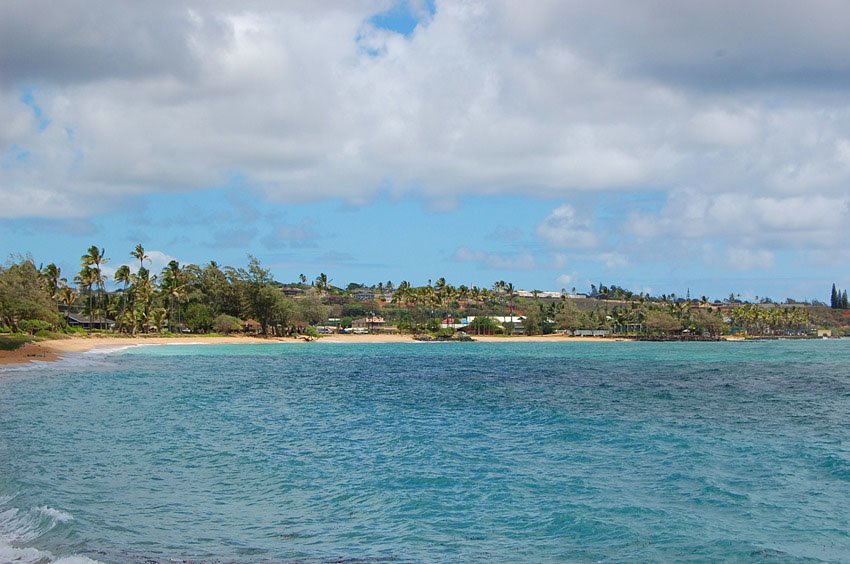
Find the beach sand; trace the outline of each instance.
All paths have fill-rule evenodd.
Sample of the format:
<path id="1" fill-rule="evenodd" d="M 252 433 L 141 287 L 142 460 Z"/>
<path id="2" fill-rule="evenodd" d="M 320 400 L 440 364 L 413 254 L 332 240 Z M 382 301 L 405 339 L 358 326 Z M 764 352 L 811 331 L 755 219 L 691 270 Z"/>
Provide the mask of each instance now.
<path id="1" fill-rule="evenodd" d="M 195 343 L 216 344 L 250 344 L 305 343 L 305 340 L 298 338 L 265 338 L 246 336 L 233 336 L 229 337 L 194 335 L 163 337 L 147 336 L 111 336 L 93 335 L 91 336 L 76 336 L 68 338 L 29 343 L 14 351 L 0 351 L 0 365 L 22 364 L 34 361 L 56 361 L 65 354 L 83 352 L 96 349 L 128 346 L 144 344 L 152 345 L 191 344 Z M 561 335 L 546 335 L 542 336 L 472 336 L 476 342 L 570 342 L 619 341 L 624 339 L 617 339 L 594 337 L 572 337 Z M 394 335 L 372 334 L 359 335 L 349 334 L 323 336 L 319 342 L 336 343 L 406 343 L 415 342 L 411 335 Z"/>

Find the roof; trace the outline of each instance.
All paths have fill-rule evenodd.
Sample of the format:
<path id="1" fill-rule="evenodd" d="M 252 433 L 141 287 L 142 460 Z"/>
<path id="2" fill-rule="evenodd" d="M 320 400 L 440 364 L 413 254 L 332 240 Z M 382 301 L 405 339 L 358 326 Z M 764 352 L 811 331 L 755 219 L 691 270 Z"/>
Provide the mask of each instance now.
<path id="1" fill-rule="evenodd" d="M 86 315 L 72 313 L 68 313 L 66 316 L 70 321 L 81 324 L 110 324 L 115 323 L 115 320 L 103 317 L 97 316 L 90 317 Z"/>

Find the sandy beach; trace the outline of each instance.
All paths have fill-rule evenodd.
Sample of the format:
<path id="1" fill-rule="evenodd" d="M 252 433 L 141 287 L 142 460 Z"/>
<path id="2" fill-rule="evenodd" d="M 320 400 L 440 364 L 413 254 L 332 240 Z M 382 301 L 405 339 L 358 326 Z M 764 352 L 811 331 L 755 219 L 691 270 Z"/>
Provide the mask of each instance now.
<path id="1" fill-rule="evenodd" d="M 183 337 L 127 336 L 105 336 L 96 335 L 83 337 L 76 336 L 63 339 L 48 340 L 27 344 L 14 351 L 0 351 L 0 365 L 21 364 L 37 361 L 55 361 L 66 354 L 83 352 L 96 349 L 137 345 L 141 344 L 160 345 L 203 343 L 216 344 L 252 344 L 305 343 L 304 339 L 294 338 L 264 338 L 248 336 L 232 336 L 228 337 L 196 335 L 188 335 Z M 569 342 L 618 341 L 624 339 L 617 339 L 594 337 L 573 337 L 561 335 L 547 335 L 543 336 L 473 336 L 475 342 Z M 368 334 L 362 335 L 342 334 L 322 337 L 318 342 L 327 343 L 406 343 L 415 342 L 411 335 Z"/>

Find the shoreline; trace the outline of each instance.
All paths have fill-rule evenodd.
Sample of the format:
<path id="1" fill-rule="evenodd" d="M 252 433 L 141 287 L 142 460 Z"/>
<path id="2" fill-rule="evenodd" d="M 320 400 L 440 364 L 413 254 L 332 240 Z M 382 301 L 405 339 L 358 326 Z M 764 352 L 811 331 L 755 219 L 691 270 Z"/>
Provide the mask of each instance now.
<path id="1" fill-rule="evenodd" d="M 342 334 L 324 335 L 312 341 L 301 337 L 264 337 L 244 335 L 232 336 L 187 335 L 181 336 L 134 336 L 96 335 L 88 336 L 70 336 L 66 338 L 45 340 L 28 343 L 15 350 L 0 350 L 0 366 L 26 365 L 33 362 L 55 362 L 68 354 L 81 353 L 99 349 L 118 348 L 143 345 L 169 345 L 216 344 L 220 345 L 271 344 L 304 344 L 311 342 L 334 344 L 345 343 L 374 344 L 419 343 L 412 335 L 388 334 Z M 531 336 L 472 336 L 473 342 L 492 343 L 521 342 L 573 342 L 638 342 L 644 339 L 628 337 L 577 337 L 559 334 Z M 749 339 L 744 337 L 726 336 L 718 341 L 737 342 L 762 339 Z"/>
<path id="2" fill-rule="evenodd" d="M 43 362 L 55 362 L 67 354 L 87 352 L 92 350 L 117 347 L 144 345 L 216 344 L 223 345 L 256 344 L 306 343 L 305 339 L 290 337 L 218 336 L 192 335 L 162 337 L 156 336 L 95 336 L 79 336 L 28 343 L 15 350 L 9 351 L 0 351 L 0 366 L 23 365 L 36 361 Z M 578 337 L 559 335 L 547 335 L 543 336 L 473 336 L 474 342 L 602 342 L 630 341 L 626 338 Z M 392 335 L 370 334 L 362 335 L 341 334 L 321 337 L 313 342 L 336 343 L 388 344 L 393 343 L 417 343 L 412 335 Z"/>

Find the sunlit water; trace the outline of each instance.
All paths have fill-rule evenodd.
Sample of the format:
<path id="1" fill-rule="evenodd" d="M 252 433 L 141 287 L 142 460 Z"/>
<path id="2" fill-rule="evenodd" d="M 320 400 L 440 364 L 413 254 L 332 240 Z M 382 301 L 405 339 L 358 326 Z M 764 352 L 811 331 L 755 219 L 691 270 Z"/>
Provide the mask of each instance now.
<path id="1" fill-rule="evenodd" d="M 725 560 L 742 561 L 850 561 L 850 340 L 797 342 L 713 343 L 438 343 L 370 345 L 340 344 L 140 347 L 107 354 L 81 354 L 60 363 L 0 372 L 0 562 L 198 562 L 323 562 L 327 561 L 506 562 Z"/>

